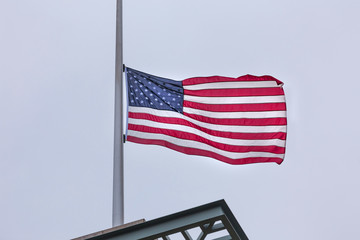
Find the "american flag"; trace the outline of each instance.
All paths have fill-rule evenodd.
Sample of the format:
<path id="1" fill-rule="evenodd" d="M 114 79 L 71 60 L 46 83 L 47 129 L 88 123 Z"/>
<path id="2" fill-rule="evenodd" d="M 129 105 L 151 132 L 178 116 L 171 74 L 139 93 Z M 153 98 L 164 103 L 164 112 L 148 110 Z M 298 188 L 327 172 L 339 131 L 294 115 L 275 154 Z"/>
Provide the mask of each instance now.
<path id="1" fill-rule="evenodd" d="M 143 144 L 161 145 L 186 154 L 206 156 L 231 164 L 243 164 L 265 162 L 275 162 L 279 164 L 284 160 L 287 122 L 286 115 L 286 105 L 282 82 L 270 76 L 257 76 L 247 75 L 235 78 L 217 76 L 207 77 L 196 77 L 178 81 L 155 76 L 126 67 L 126 73 L 129 104 L 128 109 L 128 118 L 127 141 Z"/>

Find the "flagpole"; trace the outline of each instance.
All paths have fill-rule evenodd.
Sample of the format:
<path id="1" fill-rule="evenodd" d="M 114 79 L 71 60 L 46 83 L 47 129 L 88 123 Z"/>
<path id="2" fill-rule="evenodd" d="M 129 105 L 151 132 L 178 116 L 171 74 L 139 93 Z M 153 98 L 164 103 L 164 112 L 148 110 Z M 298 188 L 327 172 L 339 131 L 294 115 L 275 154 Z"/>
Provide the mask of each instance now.
<path id="1" fill-rule="evenodd" d="M 122 95 L 123 89 L 123 72 L 122 29 L 122 0 L 117 0 L 116 19 L 116 38 L 115 73 L 115 98 L 114 121 L 114 154 L 113 177 L 113 206 L 112 223 L 113 227 L 118 226 L 124 224 L 124 161 L 123 126 L 123 93 Z"/>

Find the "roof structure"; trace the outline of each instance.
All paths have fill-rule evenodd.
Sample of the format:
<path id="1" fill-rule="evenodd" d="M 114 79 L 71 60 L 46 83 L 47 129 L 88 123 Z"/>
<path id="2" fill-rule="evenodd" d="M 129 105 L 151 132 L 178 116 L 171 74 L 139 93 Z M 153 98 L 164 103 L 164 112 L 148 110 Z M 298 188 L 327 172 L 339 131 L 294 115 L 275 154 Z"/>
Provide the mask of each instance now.
<path id="1" fill-rule="evenodd" d="M 149 221 L 146 222 L 140 221 L 135 224 L 124 225 L 85 236 L 73 240 L 160 240 L 248 240 L 247 237 L 228 206 L 224 200 L 220 200 L 214 202 L 176 213 Z"/>

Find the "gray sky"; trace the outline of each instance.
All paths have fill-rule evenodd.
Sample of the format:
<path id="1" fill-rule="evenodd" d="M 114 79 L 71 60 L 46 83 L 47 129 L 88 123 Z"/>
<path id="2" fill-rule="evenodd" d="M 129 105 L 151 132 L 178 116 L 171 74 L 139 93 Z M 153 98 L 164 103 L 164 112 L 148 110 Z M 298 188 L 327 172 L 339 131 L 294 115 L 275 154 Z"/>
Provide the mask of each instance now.
<path id="1" fill-rule="evenodd" d="M 274 163 L 233 166 L 209 158 L 185 155 L 162 147 L 141 145 L 125 143 L 125 222 L 144 218 L 149 220 L 224 198 L 250 239 L 329 239 L 359 239 L 360 204 L 359 110 L 356 106 L 359 102 L 360 8 L 360 2 L 356 0 L 301 0 L 243 1 L 185 0 L 177 1 L 155 0 L 124 0 L 124 62 L 129 66 L 154 75 L 180 80 L 190 77 L 216 75 L 235 77 L 247 74 L 260 75 L 269 74 L 284 82 L 288 111 L 288 136 L 285 160 L 281 166 Z M 32 239 L 59 240 L 72 238 L 111 227 L 112 189 L 115 27 L 115 0 L 66 0 L 56 1 L 34 0 L 0 0 L 0 224 L 1 240 Z"/>

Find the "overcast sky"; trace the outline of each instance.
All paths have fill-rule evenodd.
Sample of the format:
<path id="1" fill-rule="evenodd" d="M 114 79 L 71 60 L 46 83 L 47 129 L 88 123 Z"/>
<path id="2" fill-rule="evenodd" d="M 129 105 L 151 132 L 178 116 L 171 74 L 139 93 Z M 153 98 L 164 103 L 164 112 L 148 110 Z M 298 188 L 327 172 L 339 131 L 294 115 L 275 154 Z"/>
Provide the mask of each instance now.
<path id="1" fill-rule="evenodd" d="M 141 219 L 149 220 L 224 198 L 250 239 L 311 240 L 359 239 L 360 205 L 359 108 L 360 0 L 256 0 L 252 1 L 230 0 L 217 1 L 211 0 L 124 0 L 124 63 L 130 67 L 158 76 L 179 80 L 190 77 L 218 75 L 236 77 L 246 74 L 274 76 L 284 83 L 288 112 L 288 135 L 286 155 L 283 164 L 270 163 L 232 166 L 210 158 L 186 155 L 158 146 L 149 146 L 130 143 L 125 143 L 125 222 Z M 46 240 L 60 240 L 73 238 L 111 227 L 112 215 L 112 187 L 115 39 L 115 0 L 0 0 L 0 239 L 9 240 L 29 239 Z"/>

